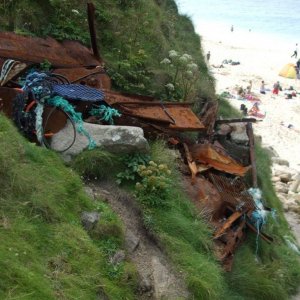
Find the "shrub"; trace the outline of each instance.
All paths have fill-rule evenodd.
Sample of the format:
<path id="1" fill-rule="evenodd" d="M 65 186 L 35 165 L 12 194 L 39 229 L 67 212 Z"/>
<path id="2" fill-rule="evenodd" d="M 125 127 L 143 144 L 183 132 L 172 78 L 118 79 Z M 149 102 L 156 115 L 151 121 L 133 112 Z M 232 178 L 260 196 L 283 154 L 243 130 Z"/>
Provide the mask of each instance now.
<path id="1" fill-rule="evenodd" d="M 138 197 L 141 201 L 147 205 L 154 207 L 161 206 L 166 206 L 166 200 L 169 189 L 171 185 L 171 181 L 170 178 L 171 172 L 168 168 L 166 164 L 159 164 L 159 165 L 152 161 L 150 161 L 148 166 L 142 165 L 138 167 L 138 173 L 141 178 L 141 181 L 136 183 L 136 189 Z"/>
<path id="2" fill-rule="evenodd" d="M 121 157 L 121 161 L 125 166 L 127 168 L 123 171 L 118 173 L 117 176 L 117 183 L 120 184 L 124 182 L 122 181 L 133 181 L 137 179 L 138 173 L 138 169 L 140 165 L 145 165 L 149 162 L 150 158 L 148 155 L 136 153 L 135 154 L 131 154 L 125 155 L 122 159 Z"/>

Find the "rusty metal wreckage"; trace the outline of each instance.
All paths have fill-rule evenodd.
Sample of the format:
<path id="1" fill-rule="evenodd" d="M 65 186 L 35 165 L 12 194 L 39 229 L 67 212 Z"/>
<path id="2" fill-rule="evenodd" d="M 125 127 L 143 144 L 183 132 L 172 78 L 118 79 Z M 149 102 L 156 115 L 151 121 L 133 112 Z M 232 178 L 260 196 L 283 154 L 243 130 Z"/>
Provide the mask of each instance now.
<path id="1" fill-rule="evenodd" d="M 207 212 L 209 222 L 215 230 L 213 238 L 216 246 L 216 256 L 222 263 L 225 269 L 229 271 L 232 265 L 234 253 L 239 244 L 245 239 L 246 227 L 254 231 L 267 242 L 272 242 L 272 238 L 258 230 L 247 219 L 255 209 L 255 204 L 251 196 L 247 191 L 248 187 L 244 178 L 247 172 L 251 170 L 252 178 L 252 186 L 257 188 L 257 181 L 252 124 L 256 119 L 245 119 L 217 120 L 217 112 L 218 106 L 216 102 L 206 102 L 198 116 L 191 110 L 191 103 L 162 102 L 151 97 L 118 93 L 111 90 L 111 80 L 105 71 L 104 64 L 100 56 L 96 40 L 94 20 L 94 7 L 92 3 L 88 3 L 87 9 L 92 51 L 75 41 L 67 41 L 59 42 L 51 38 L 46 39 L 20 36 L 9 32 L 0 32 L 0 67 L 2 68 L 7 59 L 12 59 L 18 62 L 4 81 L 0 84 L 0 110 L 12 119 L 14 98 L 21 92 L 16 79 L 33 65 L 42 63 L 45 59 L 52 64 L 52 72 L 67 78 L 69 82 L 85 85 L 103 91 L 105 95 L 105 102 L 110 106 L 117 109 L 122 113 L 122 117 L 118 118 L 117 125 L 141 126 L 149 137 L 160 135 L 168 140 L 170 145 L 180 150 L 183 157 L 182 161 L 188 166 L 188 173 L 183 171 L 188 194 L 199 210 Z M 246 126 L 249 139 L 248 145 L 241 150 L 239 146 L 234 143 L 228 148 L 223 144 L 218 142 L 220 135 L 216 135 L 216 126 L 227 123 L 241 123 Z M 62 129 L 66 123 L 66 117 L 59 112 L 51 117 L 50 130 L 55 133 Z M 193 131 L 198 133 L 198 143 L 186 143 L 180 138 L 178 132 Z M 77 101 L 75 105 L 77 111 L 85 114 L 91 104 L 84 101 Z M 233 159 L 242 156 L 247 157 L 244 161 L 240 159 Z M 227 132 L 221 138 L 229 137 Z M 45 109 L 44 118 L 48 112 Z"/>

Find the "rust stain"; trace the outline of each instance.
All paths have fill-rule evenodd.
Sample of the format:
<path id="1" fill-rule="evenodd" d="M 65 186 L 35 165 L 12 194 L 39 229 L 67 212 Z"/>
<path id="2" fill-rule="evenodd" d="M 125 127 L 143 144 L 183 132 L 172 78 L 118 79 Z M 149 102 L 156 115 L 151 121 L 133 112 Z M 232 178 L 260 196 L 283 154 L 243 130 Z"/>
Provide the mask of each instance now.
<path id="1" fill-rule="evenodd" d="M 139 119 L 156 123 L 163 127 L 174 130 L 189 131 L 198 130 L 200 131 L 205 129 L 205 127 L 196 115 L 192 111 L 189 103 L 183 103 L 161 102 L 148 96 L 145 101 L 135 95 L 123 95 L 115 92 L 105 91 L 105 101 L 110 105 L 120 110 L 122 114 Z M 141 98 L 145 99 L 145 97 Z"/>
<path id="2" fill-rule="evenodd" d="M 54 39 L 49 37 L 45 39 L 41 38 L 21 36 L 10 32 L 0 32 L 0 58 L 7 58 L 19 60 L 24 62 L 41 63 L 46 59 L 55 67 L 68 67 L 91 66 L 96 66 L 101 64 L 102 62 L 96 59 L 93 55 L 90 50 L 78 42 L 74 41 L 65 41 L 60 43 Z"/>
<path id="3" fill-rule="evenodd" d="M 244 176 L 249 169 L 249 167 L 245 167 L 238 163 L 223 151 L 211 144 L 201 144 L 193 145 L 190 150 L 192 155 L 193 159 L 197 162 L 208 165 L 218 170 L 223 171 L 230 174 L 236 174 L 234 175 Z"/>

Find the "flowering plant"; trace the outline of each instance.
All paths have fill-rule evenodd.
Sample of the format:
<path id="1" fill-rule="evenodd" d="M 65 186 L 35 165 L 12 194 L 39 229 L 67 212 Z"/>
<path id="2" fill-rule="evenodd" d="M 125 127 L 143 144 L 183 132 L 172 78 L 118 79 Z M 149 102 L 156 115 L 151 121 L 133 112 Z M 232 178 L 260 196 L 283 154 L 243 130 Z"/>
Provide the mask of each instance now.
<path id="1" fill-rule="evenodd" d="M 199 78 L 199 72 L 198 65 L 193 61 L 193 57 L 187 53 L 180 55 L 176 50 L 170 50 L 167 58 L 164 58 L 161 62 L 162 65 L 164 65 L 168 72 L 170 77 L 170 81 L 165 86 L 166 94 L 167 98 L 177 100 L 186 101 L 191 99 L 195 95 L 196 89 L 196 83 Z"/>

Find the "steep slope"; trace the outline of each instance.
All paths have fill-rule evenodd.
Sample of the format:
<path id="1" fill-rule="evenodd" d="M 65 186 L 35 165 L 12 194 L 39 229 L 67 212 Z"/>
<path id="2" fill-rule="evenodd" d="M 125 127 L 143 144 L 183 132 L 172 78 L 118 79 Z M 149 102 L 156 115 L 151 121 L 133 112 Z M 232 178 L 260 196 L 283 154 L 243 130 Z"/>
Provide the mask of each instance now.
<path id="1" fill-rule="evenodd" d="M 80 179 L 71 169 L 67 169 L 55 154 L 27 142 L 18 134 L 16 130 L 4 116 L 0 114 L 0 236 L 1 240 L 0 249 L 0 299 L 96 299 L 97 295 L 105 295 L 111 299 L 134 299 L 135 273 L 130 263 L 124 262 L 116 267 L 109 262 L 109 257 L 122 247 L 122 228 L 117 218 L 106 205 L 99 201 L 93 202 L 84 194 Z M 101 216 L 102 232 L 92 239 L 83 228 L 80 221 L 80 216 L 83 211 L 97 211 Z"/>

